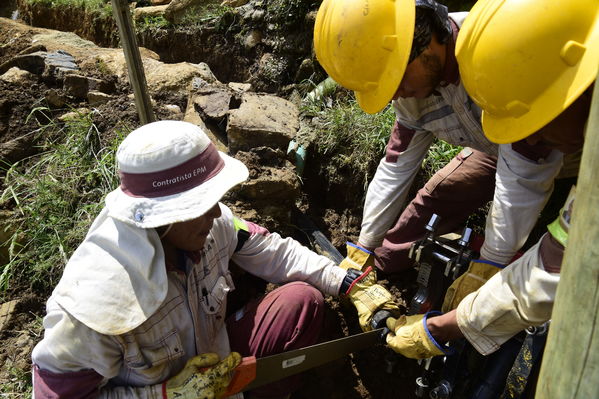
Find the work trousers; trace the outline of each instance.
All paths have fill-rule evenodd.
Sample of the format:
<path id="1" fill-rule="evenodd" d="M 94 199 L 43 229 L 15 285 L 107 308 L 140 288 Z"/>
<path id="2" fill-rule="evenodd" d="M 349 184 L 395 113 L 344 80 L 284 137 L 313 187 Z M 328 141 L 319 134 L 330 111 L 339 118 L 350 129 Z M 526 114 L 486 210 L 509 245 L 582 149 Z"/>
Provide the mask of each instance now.
<path id="1" fill-rule="evenodd" d="M 412 243 L 423 238 L 426 231 L 425 227 L 434 213 L 441 217 L 435 233 L 444 234 L 454 231 L 464 224 L 469 215 L 493 199 L 495 184 L 495 177 L 497 158 L 480 151 L 465 148 L 444 167 L 435 173 L 404 210 L 399 217 L 396 223 L 387 233 L 381 246 L 375 250 L 377 267 L 386 273 L 396 273 L 407 269 L 413 266 L 413 262 L 408 255 Z"/>
<path id="2" fill-rule="evenodd" d="M 238 352 L 243 356 L 254 356 L 259 358 L 315 344 L 318 340 L 321 332 L 324 316 L 324 299 L 322 293 L 312 286 L 303 282 L 292 282 L 273 290 L 264 296 L 249 303 L 227 318 L 227 328 L 231 350 Z M 251 392 L 254 397 L 273 398 L 283 397 L 296 390 L 301 382 L 300 375 L 296 375 L 259 388 Z"/>

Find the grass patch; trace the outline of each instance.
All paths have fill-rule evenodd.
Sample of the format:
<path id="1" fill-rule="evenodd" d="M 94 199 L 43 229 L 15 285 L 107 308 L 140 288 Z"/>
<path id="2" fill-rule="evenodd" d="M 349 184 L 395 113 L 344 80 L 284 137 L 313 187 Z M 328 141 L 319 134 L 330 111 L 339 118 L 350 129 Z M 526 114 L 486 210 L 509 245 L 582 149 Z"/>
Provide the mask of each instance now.
<path id="1" fill-rule="evenodd" d="M 426 156 L 422 163 L 422 172 L 427 180 L 437 171 L 443 167 L 461 151 L 462 147 L 453 145 L 436 138 L 435 139 L 430 147 Z"/>
<path id="2" fill-rule="evenodd" d="M 139 20 L 135 20 L 135 27 L 139 32 L 150 31 L 167 28 L 171 26 L 170 22 L 166 20 L 163 16 L 146 16 Z"/>
<path id="3" fill-rule="evenodd" d="M 225 22 L 233 18 L 233 10 L 231 7 L 217 3 L 208 3 L 192 7 L 186 10 L 185 14 L 178 22 L 174 24 L 170 22 L 163 16 L 145 16 L 141 19 L 135 20 L 135 27 L 138 32 L 152 32 L 163 29 L 176 28 L 174 29 L 193 30 L 208 26 L 223 27 L 220 25 L 226 25 L 232 22 Z"/>
<path id="4" fill-rule="evenodd" d="M 345 98 L 338 100 L 332 100 L 325 98 L 310 101 L 303 107 L 302 112 L 312 117 L 317 127 L 314 143 L 317 147 L 319 152 L 332 158 L 333 163 L 342 167 L 351 166 L 354 170 L 357 178 L 362 177 L 362 184 L 366 187 L 384 151 L 395 117 L 393 110 L 389 107 L 379 113 L 373 115 L 363 112 L 354 98 Z"/>
<path id="5" fill-rule="evenodd" d="M 57 7 L 66 7 L 83 8 L 89 13 L 97 13 L 103 16 L 112 16 L 112 9 L 111 0 L 26 0 L 31 4 L 38 4 L 42 6 L 50 8 Z"/>
<path id="6" fill-rule="evenodd" d="M 30 369 L 25 370 L 5 363 L 2 367 L 7 369 L 8 381 L 4 382 L 0 387 L 0 397 L 7 398 L 28 398 L 32 397 L 32 385 L 31 378 L 32 378 Z"/>
<path id="7" fill-rule="evenodd" d="M 342 166 L 351 166 L 366 188 L 373 175 L 380 160 L 384 155 L 387 143 L 396 118 L 393 108 L 389 106 L 377 114 L 372 115 L 365 112 L 360 108 L 352 93 L 341 89 L 342 94 L 339 99 L 339 88 L 336 93 L 329 85 L 321 85 L 315 89 L 321 91 L 305 101 L 301 112 L 312 117 L 317 127 L 317 132 L 314 137 L 314 143 L 322 154 L 331 156 L 336 164 Z M 462 148 L 443 141 L 435 139 L 422 163 L 421 179 L 427 180 L 455 156 Z M 332 100 L 336 95 L 338 99 Z"/>
<path id="8" fill-rule="evenodd" d="M 2 194 L 0 198 L 0 207 L 11 209 L 10 228 L 13 233 L 9 240 L 9 262 L 0 269 L 0 297 L 16 289 L 30 287 L 41 293 L 46 293 L 56 284 L 69 257 L 85 235 L 90 224 L 101 209 L 103 196 L 119 184 L 115 171 L 114 152 L 125 132 L 117 132 L 117 136 L 108 146 L 102 146 L 99 133 L 92 121 L 92 113 L 78 115 L 61 125 L 53 121 L 41 127 L 39 133 L 45 138 L 40 154 L 14 165 L 7 170 Z"/>

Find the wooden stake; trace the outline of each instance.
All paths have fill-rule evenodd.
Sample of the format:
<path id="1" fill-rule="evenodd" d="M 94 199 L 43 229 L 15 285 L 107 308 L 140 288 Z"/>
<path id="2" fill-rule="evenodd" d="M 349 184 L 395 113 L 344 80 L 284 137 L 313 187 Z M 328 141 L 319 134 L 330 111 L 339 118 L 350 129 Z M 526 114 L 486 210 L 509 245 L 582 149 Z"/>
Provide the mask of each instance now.
<path id="1" fill-rule="evenodd" d="M 139 117 L 142 125 L 155 121 L 150 98 L 147 89 L 147 85 L 144 72 L 143 65 L 137 43 L 135 32 L 133 28 L 127 0 L 112 0 L 113 14 L 119 29 L 120 37 L 128 70 L 129 80 L 134 92 L 134 98 Z"/>
<path id="2" fill-rule="evenodd" d="M 568 241 L 562 264 L 561 274 L 552 315 L 552 321 L 545 350 L 536 392 L 536 399 L 582 399 L 599 398 L 599 181 L 596 174 L 599 169 L 599 88 L 595 86 L 586 133 Z"/>

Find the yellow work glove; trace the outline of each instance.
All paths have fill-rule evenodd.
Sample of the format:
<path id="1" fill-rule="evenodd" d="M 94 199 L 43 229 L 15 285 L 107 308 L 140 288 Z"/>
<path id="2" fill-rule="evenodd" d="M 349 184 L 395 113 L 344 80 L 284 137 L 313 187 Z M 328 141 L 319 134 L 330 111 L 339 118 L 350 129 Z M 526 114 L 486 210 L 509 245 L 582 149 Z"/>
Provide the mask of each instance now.
<path id="1" fill-rule="evenodd" d="M 163 399 L 205 399 L 221 398 L 226 391 L 231 380 L 233 370 L 241 361 L 240 353 L 233 352 L 221 361 L 216 353 L 207 353 L 196 356 L 188 360 L 182 371 L 172 378 L 163 383 Z"/>
<path id="2" fill-rule="evenodd" d="M 429 315 L 436 314 L 441 314 L 438 312 L 428 312 L 430 313 L 407 316 L 402 316 L 398 319 L 389 317 L 386 322 L 390 331 L 386 337 L 387 345 L 396 352 L 406 357 L 414 359 L 423 359 L 435 356 L 449 354 L 449 349 L 436 342 L 430 333 L 426 325 L 426 320 Z"/>
<path id="3" fill-rule="evenodd" d="M 442 312 L 446 313 L 456 308 L 463 298 L 469 294 L 479 289 L 485 282 L 502 269 L 504 265 L 485 260 L 475 259 L 470 262 L 468 270 L 460 276 L 451 284 L 446 293 L 442 307 Z"/>
<path id="4" fill-rule="evenodd" d="M 399 315 L 399 309 L 392 296 L 384 287 L 376 283 L 377 280 L 376 273 L 373 267 L 374 263 L 374 255 L 369 251 L 348 242 L 347 247 L 347 257 L 343 260 L 339 266 L 347 270 L 348 272 L 341 287 L 341 293 L 347 295 L 355 306 L 357 310 L 360 325 L 363 331 L 369 331 L 373 329 L 373 318 L 376 313 L 382 310 L 386 311 L 391 315 Z"/>
<path id="5" fill-rule="evenodd" d="M 342 268 L 346 270 L 350 269 L 356 269 L 361 271 L 365 271 L 368 267 L 372 267 L 374 271 L 374 256 L 372 252 L 361 247 L 357 245 L 347 242 L 346 245 L 347 255 L 344 259 L 339 265 Z"/>

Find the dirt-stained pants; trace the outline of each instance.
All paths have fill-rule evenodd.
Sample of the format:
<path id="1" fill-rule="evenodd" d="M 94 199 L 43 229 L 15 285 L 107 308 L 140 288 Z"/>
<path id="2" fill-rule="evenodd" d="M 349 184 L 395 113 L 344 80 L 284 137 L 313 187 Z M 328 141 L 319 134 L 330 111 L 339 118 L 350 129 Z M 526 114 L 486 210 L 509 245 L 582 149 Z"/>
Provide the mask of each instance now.
<path id="1" fill-rule="evenodd" d="M 493 199 L 497 158 L 476 150 L 465 148 L 444 167 L 436 173 L 416 195 L 401 214 L 396 223 L 387 233 L 381 246 L 374 251 L 377 256 L 376 266 L 387 273 L 395 273 L 412 267 L 413 262 L 408 256 L 409 250 L 413 242 L 423 238 L 425 231 L 425 227 L 431 217 L 435 213 L 441 217 L 435 234 L 443 234 L 453 231 L 461 226 L 469 215 Z"/>
<path id="2" fill-rule="evenodd" d="M 292 282 L 274 290 L 262 297 L 247 304 L 239 311 L 227 318 L 227 329 L 230 342 L 231 350 L 239 352 L 242 356 L 250 356 L 263 357 L 311 345 L 317 343 L 322 328 L 324 315 L 324 299 L 322 293 L 312 286 L 303 282 Z M 296 375 L 251 391 L 256 397 L 273 398 L 283 397 L 297 389 L 300 383 L 300 376 Z"/>

